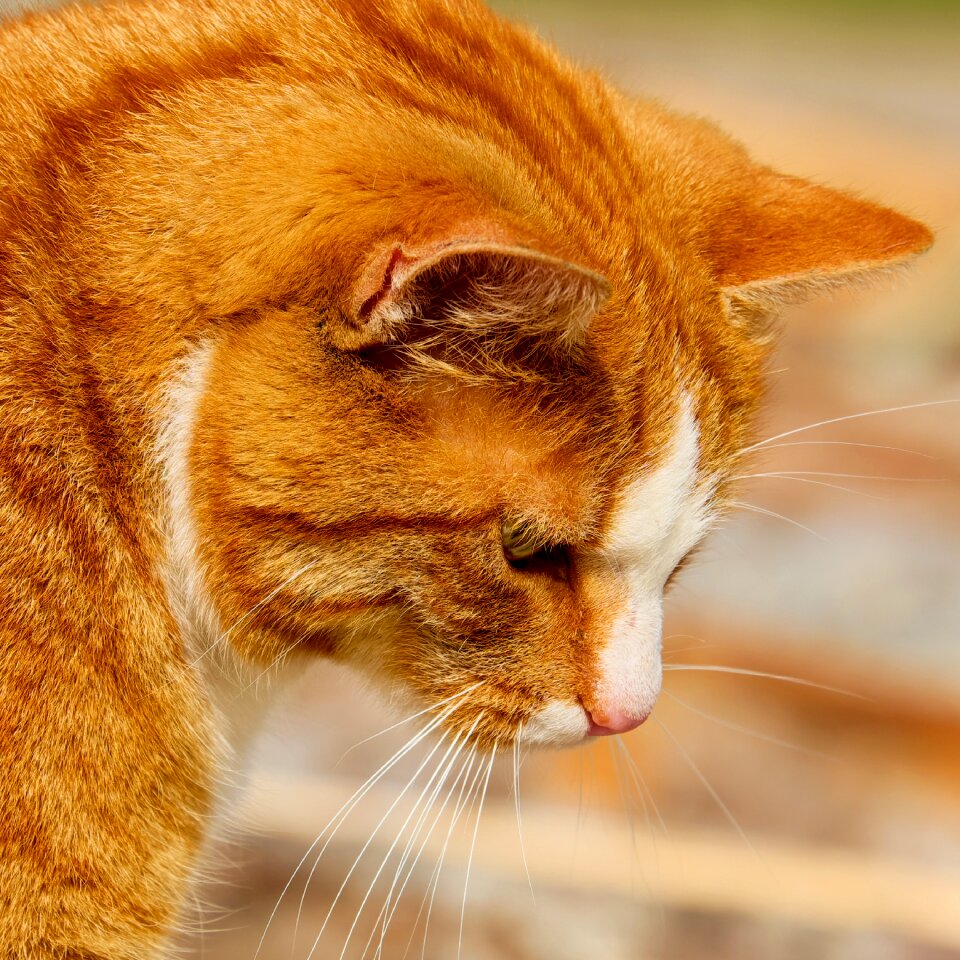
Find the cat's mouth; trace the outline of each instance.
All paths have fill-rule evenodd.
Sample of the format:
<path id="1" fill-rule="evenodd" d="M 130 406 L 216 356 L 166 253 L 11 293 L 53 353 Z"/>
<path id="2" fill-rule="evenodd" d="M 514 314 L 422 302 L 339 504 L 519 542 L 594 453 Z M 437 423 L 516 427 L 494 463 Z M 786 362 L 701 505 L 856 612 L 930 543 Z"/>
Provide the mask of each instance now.
<path id="1" fill-rule="evenodd" d="M 430 698 L 403 681 L 392 688 L 393 705 L 415 710 L 403 723 L 415 720 L 424 735 L 434 733 L 480 749 L 493 751 L 515 743 L 534 748 L 560 749 L 578 746 L 594 738 L 626 734 L 642 725 L 650 717 L 656 698 L 656 692 L 644 698 L 603 696 L 602 690 L 596 690 L 591 697 L 576 695 L 568 699 L 561 694 L 539 698 L 531 690 L 518 699 L 517 693 L 488 678 L 458 684 L 456 689 L 436 692 Z"/>
<path id="2" fill-rule="evenodd" d="M 453 716 L 458 712 L 454 708 L 440 723 L 449 724 L 459 731 L 458 736 L 478 742 L 487 742 L 491 745 L 517 741 L 528 747 L 562 749 L 580 745 L 595 737 L 624 734 L 639 727 L 649 716 L 649 711 L 635 716 L 623 711 L 593 712 L 582 704 L 551 700 L 521 721 L 500 719 L 495 711 L 479 710 L 473 719 Z"/>
<path id="3" fill-rule="evenodd" d="M 648 718 L 650 712 L 636 715 L 621 711 L 592 712 L 579 703 L 573 704 L 552 701 L 533 714 L 522 726 L 519 735 L 520 742 L 534 746 L 562 748 L 579 744 L 592 737 L 618 735 L 636 729 Z"/>

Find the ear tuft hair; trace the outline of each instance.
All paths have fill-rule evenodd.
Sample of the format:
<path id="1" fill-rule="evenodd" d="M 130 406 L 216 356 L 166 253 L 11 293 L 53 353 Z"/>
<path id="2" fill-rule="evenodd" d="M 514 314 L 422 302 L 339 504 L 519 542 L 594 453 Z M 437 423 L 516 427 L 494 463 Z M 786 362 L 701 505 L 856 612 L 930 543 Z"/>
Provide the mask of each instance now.
<path id="1" fill-rule="evenodd" d="M 454 328 L 458 336 L 496 336 L 502 339 L 542 338 L 562 349 L 573 349 L 582 342 L 591 320 L 611 296 L 610 283 L 590 269 L 528 248 L 468 239 L 446 241 L 425 250 L 411 250 L 397 243 L 371 257 L 356 289 L 348 325 L 337 337 L 339 347 L 353 350 L 403 341 L 413 322 Z"/>

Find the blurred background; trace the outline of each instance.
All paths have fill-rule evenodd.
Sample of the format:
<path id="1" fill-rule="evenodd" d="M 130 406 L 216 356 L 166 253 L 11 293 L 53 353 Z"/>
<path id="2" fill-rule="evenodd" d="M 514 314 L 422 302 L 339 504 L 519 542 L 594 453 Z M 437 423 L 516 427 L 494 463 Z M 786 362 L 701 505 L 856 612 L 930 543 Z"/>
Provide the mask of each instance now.
<path id="1" fill-rule="evenodd" d="M 923 219 L 939 233 L 936 248 L 894 287 L 842 305 L 820 305 L 791 320 L 777 354 L 762 436 L 771 437 L 823 421 L 854 417 L 789 434 L 765 447 L 755 477 L 743 490 L 744 510 L 714 536 L 710 547 L 668 600 L 665 692 L 652 722 L 622 740 L 564 753 L 521 758 L 522 850 L 511 756 L 493 769 L 481 820 L 467 803 L 456 828 L 419 817 L 425 775 L 403 792 L 431 748 L 421 744 L 389 770 L 349 812 L 304 887 L 324 840 L 308 854 L 285 894 L 285 886 L 318 833 L 358 786 L 412 735 L 416 721 L 352 748 L 397 720 L 349 674 L 318 665 L 291 695 L 259 749 L 250 798 L 211 882 L 197 893 L 209 907 L 187 918 L 186 955 L 221 960 L 290 958 L 366 956 L 480 960 L 941 960 L 960 957 L 960 406 L 936 402 L 960 397 L 960 8 L 954 0 L 647 4 L 609 1 L 517 2 L 497 4 L 629 89 L 718 121 L 762 159 L 788 172 L 861 192 Z M 450 777 L 448 814 L 470 794 Z M 472 867 L 461 940 L 461 914 L 468 865 Z M 433 909 L 420 907 L 437 879 Z M 432 872 L 446 846 L 443 872 Z"/>

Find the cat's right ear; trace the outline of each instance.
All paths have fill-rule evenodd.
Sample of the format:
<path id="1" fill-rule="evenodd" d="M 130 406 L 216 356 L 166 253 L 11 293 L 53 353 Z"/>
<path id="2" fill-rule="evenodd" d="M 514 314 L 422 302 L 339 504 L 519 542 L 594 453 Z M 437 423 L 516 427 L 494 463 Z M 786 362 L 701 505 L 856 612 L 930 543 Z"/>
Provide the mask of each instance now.
<path id="1" fill-rule="evenodd" d="M 563 349 L 581 343 L 590 321 L 610 297 L 611 289 L 605 278 L 588 268 L 523 246 L 470 237 L 449 239 L 418 247 L 395 242 L 373 253 L 362 272 L 342 323 L 329 331 L 333 343 L 342 349 L 355 350 L 402 341 L 412 322 L 419 321 L 457 326 L 460 331 L 484 334 L 496 329 L 502 335 L 547 337 Z"/>

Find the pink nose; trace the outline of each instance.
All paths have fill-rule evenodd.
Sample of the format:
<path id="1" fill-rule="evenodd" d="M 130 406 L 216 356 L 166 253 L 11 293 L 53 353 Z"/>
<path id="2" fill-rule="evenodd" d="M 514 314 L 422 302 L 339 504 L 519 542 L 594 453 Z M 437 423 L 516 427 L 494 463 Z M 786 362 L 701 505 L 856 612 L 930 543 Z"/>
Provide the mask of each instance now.
<path id="1" fill-rule="evenodd" d="M 638 717 L 612 709 L 598 709 L 592 711 L 586 710 L 589 721 L 588 736 L 609 736 L 629 732 L 642 724 L 648 718 L 649 712 Z"/>

